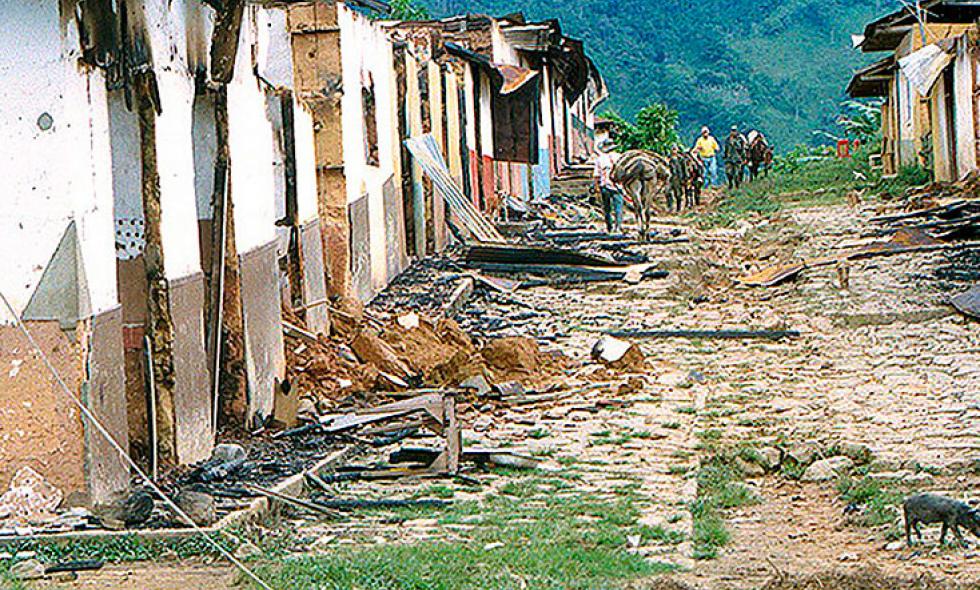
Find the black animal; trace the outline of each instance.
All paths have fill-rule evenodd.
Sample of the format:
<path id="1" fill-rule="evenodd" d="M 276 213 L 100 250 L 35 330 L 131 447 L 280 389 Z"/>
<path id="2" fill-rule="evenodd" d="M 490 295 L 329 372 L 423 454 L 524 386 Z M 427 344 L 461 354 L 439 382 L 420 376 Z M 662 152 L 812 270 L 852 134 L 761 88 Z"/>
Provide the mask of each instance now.
<path id="1" fill-rule="evenodd" d="M 773 163 L 773 149 L 769 144 L 765 137 L 762 133 L 757 133 L 749 146 L 748 153 L 748 161 L 750 180 L 756 180 L 762 173 L 768 178 L 769 171 L 772 167 Z"/>
<path id="2" fill-rule="evenodd" d="M 903 504 L 906 536 L 908 545 L 912 545 L 911 533 L 913 529 L 921 543 L 922 535 L 919 529 L 919 523 L 930 524 L 942 522 L 940 545 L 944 544 L 947 531 L 951 529 L 958 542 L 962 545 L 966 545 L 958 527 L 964 527 L 978 537 L 980 537 L 980 512 L 964 503 L 938 495 L 925 493 L 909 497 Z"/>

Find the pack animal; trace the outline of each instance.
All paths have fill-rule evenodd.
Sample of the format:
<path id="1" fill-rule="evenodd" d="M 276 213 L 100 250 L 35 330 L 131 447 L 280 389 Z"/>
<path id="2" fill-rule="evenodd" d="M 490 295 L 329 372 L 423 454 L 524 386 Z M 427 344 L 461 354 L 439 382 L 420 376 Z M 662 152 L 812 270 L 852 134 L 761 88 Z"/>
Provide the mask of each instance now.
<path id="1" fill-rule="evenodd" d="M 773 161 L 773 149 L 762 134 L 758 133 L 753 139 L 749 147 L 748 153 L 750 180 L 756 180 L 761 174 L 768 177 L 769 171 L 772 167 Z"/>
<path id="2" fill-rule="evenodd" d="M 962 545 L 966 544 L 960 532 L 959 527 L 964 527 L 976 536 L 980 538 L 980 512 L 967 504 L 945 497 L 933 494 L 920 494 L 909 497 L 903 504 L 906 537 L 908 545 L 912 546 L 912 532 L 914 531 L 920 543 L 922 542 L 922 535 L 918 524 L 926 524 L 943 523 L 940 538 L 940 545 L 944 544 L 947 532 L 951 529 L 957 541 Z"/>
<path id="3" fill-rule="evenodd" d="M 688 208 L 693 208 L 701 204 L 701 197 L 705 181 L 706 171 L 705 164 L 695 152 L 684 153 L 687 164 L 687 175 L 685 183 L 685 194 Z"/>
<path id="4" fill-rule="evenodd" d="M 651 224 L 658 202 L 664 202 L 669 206 L 668 195 L 671 177 L 669 161 L 656 153 L 643 150 L 632 150 L 623 154 L 616 163 L 612 172 L 612 180 L 627 190 L 631 204 L 640 226 L 641 238 L 645 239 L 649 234 Z"/>

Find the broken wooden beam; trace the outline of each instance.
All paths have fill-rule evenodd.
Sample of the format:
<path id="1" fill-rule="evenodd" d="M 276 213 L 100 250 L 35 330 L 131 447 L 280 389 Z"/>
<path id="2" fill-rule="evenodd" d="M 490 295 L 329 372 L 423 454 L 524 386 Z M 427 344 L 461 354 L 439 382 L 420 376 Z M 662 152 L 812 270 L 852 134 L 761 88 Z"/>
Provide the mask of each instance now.
<path id="1" fill-rule="evenodd" d="M 676 338 L 699 339 L 713 339 L 734 340 L 747 339 L 780 340 L 790 338 L 800 338 L 801 332 L 794 330 L 620 330 L 604 332 L 606 335 L 618 338 L 663 339 Z"/>
<path id="2" fill-rule="evenodd" d="M 465 254 L 465 259 L 469 264 L 482 263 L 509 264 L 531 264 L 547 266 L 555 265 L 605 267 L 618 267 L 620 263 L 611 258 L 572 250 L 551 248 L 541 248 L 506 245 L 481 245 L 469 247 Z"/>
<path id="3" fill-rule="evenodd" d="M 283 331 L 286 335 L 302 339 L 312 343 L 318 342 L 318 339 L 316 335 L 306 330 L 285 321 L 282 321 L 282 327 Z"/>

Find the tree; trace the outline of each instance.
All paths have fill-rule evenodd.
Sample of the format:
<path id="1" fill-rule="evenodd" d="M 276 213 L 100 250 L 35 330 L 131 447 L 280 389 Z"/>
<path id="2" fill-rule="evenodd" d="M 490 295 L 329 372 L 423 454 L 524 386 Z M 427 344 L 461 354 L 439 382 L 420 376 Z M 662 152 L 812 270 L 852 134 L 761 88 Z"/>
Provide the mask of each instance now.
<path id="1" fill-rule="evenodd" d="M 407 21 L 413 21 L 426 20 L 430 18 L 430 14 L 428 10 L 425 6 L 417 5 L 411 0 L 392 0 L 389 4 L 391 11 L 386 17 L 392 20 Z"/>
<path id="2" fill-rule="evenodd" d="M 678 112 L 661 103 L 652 103 L 640 110 L 637 115 L 635 124 L 628 121 L 616 114 L 609 115 L 615 126 L 616 130 L 613 136 L 619 150 L 624 151 L 635 149 L 644 149 L 666 155 L 672 147 L 680 142 L 677 130 L 678 118 Z"/>

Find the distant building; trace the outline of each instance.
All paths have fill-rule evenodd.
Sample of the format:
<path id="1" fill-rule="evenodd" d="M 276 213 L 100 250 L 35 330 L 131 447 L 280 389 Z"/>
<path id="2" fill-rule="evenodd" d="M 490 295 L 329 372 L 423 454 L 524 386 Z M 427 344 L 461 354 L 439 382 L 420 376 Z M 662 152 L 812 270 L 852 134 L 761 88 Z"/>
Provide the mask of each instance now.
<path id="1" fill-rule="evenodd" d="M 865 52 L 889 52 L 887 57 L 856 72 L 847 89 L 849 95 L 856 98 L 879 97 L 885 100 L 882 110 L 882 162 L 885 174 L 896 174 L 900 166 L 918 164 L 931 167 L 937 180 L 956 180 L 976 169 L 978 164 L 978 142 L 977 107 L 974 98 L 976 84 L 978 28 L 975 21 L 980 15 L 980 6 L 973 2 L 949 0 L 923 0 L 921 23 L 911 5 L 868 24 L 858 46 Z"/>

